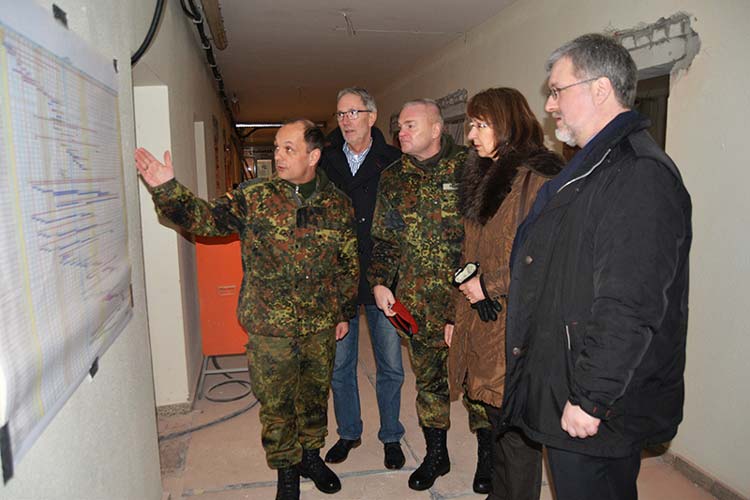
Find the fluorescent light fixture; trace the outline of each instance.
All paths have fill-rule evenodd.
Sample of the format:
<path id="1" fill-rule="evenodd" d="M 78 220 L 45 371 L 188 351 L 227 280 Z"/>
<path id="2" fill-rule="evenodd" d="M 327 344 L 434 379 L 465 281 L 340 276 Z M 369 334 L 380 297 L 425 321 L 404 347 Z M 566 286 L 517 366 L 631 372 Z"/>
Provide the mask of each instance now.
<path id="1" fill-rule="evenodd" d="M 281 122 L 262 122 L 258 123 L 254 122 L 245 122 L 241 123 L 235 123 L 236 128 L 252 128 L 256 129 L 265 128 L 280 128 L 285 124 Z M 315 126 L 322 128 L 326 128 L 326 122 L 314 122 Z"/>
<path id="2" fill-rule="evenodd" d="M 236 128 L 280 128 L 284 123 L 236 123 Z"/>

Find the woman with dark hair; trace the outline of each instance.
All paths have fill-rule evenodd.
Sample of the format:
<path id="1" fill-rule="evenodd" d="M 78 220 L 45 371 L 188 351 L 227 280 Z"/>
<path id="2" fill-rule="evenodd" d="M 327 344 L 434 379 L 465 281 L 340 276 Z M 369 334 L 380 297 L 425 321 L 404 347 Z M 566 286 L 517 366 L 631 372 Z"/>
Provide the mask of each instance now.
<path id="1" fill-rule="evenodd" d="M 513 88 L 491 88 L 473 96 L 467 105 L 468 137 L 474 147 L 464 167 L 459 190 L 459 206 L 464 222 L 465 234 L 462 255 L 465 272 L 456 275 L 454 283 L 462 293 L 456 301 L 455 327 L 446 327 L 445 337 L 449 347 L 449 377 L 452 397 L 457 398 L 462 390 L 469 400 L 484 403 L 492 426 L 492 491 L 488 499 L 539 499 L 541 484 L 541 448 L 528 440 L 517 430 L 510 429 L 500 435 L 500 407 L 502 402 L 505 371 L 505 310 L 510 279 L 509 260 L 516 229 L 530 208 L 540 187 L 562 169 L 563 159 L 544 146 L 543 130 L 522 94 Z"/>

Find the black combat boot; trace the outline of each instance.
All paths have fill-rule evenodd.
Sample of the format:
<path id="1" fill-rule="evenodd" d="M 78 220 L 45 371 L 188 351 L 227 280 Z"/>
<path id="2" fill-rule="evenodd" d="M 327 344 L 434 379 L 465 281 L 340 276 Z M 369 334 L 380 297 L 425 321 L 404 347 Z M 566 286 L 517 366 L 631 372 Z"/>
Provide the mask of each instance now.
<path id="1" fill-rule="evenodd" d="M 324 462 L 320 457 L 318 449 L 313 450 L 303 449 L 303 456 L 300 465 L 300 475 L 313 481 L 318 490 L 324 493 L 330 494 L 338 492 L 341 488 L 341 484 L 339 479 L 336 475 Z"/>
<path id="2" fill-rule="evenodd" d="M 487 494 L 491 492 L 492 476 L 492 433 L 490 428 L 481 428 L 476 431 L 478 446 L 478 459 L 476 471 L 473 480 L 473 491 L 480 494 Z"/>
<path id="3" fill-rule="evenodd" d="M 411 475 L 408 483 L 410 488 L 419 491 L 429 489 L 437 478 L 446 474 L 450 471 L 450 463 L 446 444 L 447 430 L 445 429 L 430 428 L 424 427 L 423 431 L 426 443 L 426 455 L 422 464 Z"/>
<path id="4" fill-rule="evenodd" d="M 299 466 L 295 465 L 290 467 L 278 469 L 276 474 L 278 474 L 276 500 L 299 500 L 300 496 L 300 477 L 298 467 Z"/>

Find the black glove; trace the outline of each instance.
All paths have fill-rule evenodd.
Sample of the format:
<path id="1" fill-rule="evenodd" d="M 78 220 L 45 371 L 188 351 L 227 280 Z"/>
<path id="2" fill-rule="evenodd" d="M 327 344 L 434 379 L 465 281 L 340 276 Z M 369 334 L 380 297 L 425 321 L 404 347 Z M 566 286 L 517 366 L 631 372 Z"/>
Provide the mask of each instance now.
<path id="1" fill-rule="evenodd" d="M 496 321 L 498 317 L 498 313 L 502 311 L 502 306 L 496 299 L 484 299 L 471 305 L 472 308 L 476 310 L 481 320 L 484 322 Z"/>

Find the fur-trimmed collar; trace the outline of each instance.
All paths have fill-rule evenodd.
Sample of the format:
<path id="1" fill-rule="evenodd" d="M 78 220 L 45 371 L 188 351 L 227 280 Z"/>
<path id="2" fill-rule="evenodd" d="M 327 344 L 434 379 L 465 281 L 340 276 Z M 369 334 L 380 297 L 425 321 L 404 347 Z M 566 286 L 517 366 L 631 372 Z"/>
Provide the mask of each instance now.
<path id="1" fill-rule="evenodd" d="M 564 164 L 563 160 L 558 154 L 545 149 L 534 151 L 529 154 L 510 153 L 495 161 L 478 157 L 476 152 L 472 149 L 466 161 L 459 189 L 459 209 L 462 216 L 467 219 L 482 225 L 486 224 L 495 214 L 510 191 L 519 168 L 525 167 L 544 177 L 553 177 L 561 170 Z"/>

